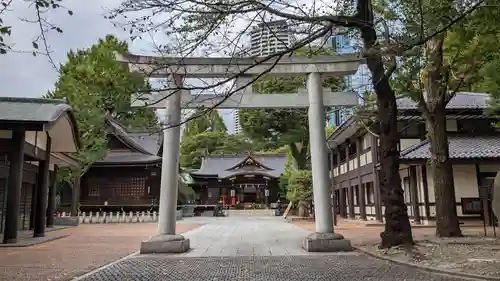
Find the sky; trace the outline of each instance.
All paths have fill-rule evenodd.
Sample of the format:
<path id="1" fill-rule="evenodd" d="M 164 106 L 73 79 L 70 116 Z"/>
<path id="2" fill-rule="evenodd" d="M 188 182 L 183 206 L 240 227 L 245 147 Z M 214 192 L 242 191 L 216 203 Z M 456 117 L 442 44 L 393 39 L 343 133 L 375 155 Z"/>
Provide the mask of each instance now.
<path id="1" fill-rule="evenodd" d="M 12 26 L 12 36 L 5 38 L 6 42 L 12 43 L 14 52 L 10 52 L 5 55 L 0 55 L 0 83 L 1 87 L 0 96 L 21 97 L 40 97 L 53 88 L 58 76 L 56 71 L 45 56 L 32 56 L 32 40 L 40 33 L 37 24 L 24 22 L 21 18 L 34 19 L 34 9 L 24 1 L 13 1 L 10 10 L 3 18 L 4 24 Z M 62 2 L 66 7 L 74 12 L 71 17 L 65 9 L 59 9 L 51 12 L 47 15 L 50 22 L 55 23 L 63 29 L 63 33 L 49 32 L 47 40 L 52 52 L 51 56 L 56 64 L 64 63 L 67 52 L 71 49 L 81 49 L 89 47 L 108 34 L 112 34 L 123 39 L 128 39 L 128 34 L 121 29 L 114 27 L 110 21 L 104 18 L 107 9 L 118 6 L 122 0 L 66 0 Z M 152 48 L 152 41 L 145 38 L 145 40 L 138 40 L 130 43 L 129 48 L 132 53 L 149 53 Z M 219 110 L 229 130 L 233 129 L 232 110 Z"/>

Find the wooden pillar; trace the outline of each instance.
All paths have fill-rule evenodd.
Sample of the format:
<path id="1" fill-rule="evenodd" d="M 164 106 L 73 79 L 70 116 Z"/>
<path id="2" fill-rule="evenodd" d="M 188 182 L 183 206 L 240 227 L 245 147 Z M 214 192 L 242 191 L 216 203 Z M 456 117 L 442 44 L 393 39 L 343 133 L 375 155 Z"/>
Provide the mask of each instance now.
<path id="1" fill-rule="evenodd" d="M 74 180 L 72 186 L 72 193 L 71 212 L 71 216 L 78 216 L 79 208 L 80 197 L 81 183 L 81 178 L 79 177 L 75 179 Z"/>
<path id="2" fill-rule="evenodd" d="M 421 165 L 421 171 L 423 187 L 424 206 L 425 212 L 426 213 L 425 216 L 427 220 L 431 220 L 430 211 L 429 193 L 428 186 L 427 177 L 427 173 L 425 164 L 423 165 Z"/>
<path id="3" fill-rule="evenodd" d="M 349 145 L 347 145 L 346 148 L 347 177 L 348 179 L 348 216 L 351 220 L 355 218 L 354 209 L 355 211 L 354 204 L 354 191 L 350 177 L 350 171 L 349 159 L 350 161 L 349 154 Z"/>
<path id="4" fill-rule="evenodd" d="M 374 198 L 375 212 L 375 216 L 377 221 L 382 222 L 382 206 L 380 192 L 380 181 L 379 172 L 377 168 L 379 151 L 378 146 L 377 139 L 376 137 L 372 135 L 371 138 L 371 145 L 372 159 L 373 167 L 374 189 Z"/>
<path id="5" fill-rule="evenodd" d="M 54 165 L 54 171 L 51 173 L 49 186 L 48 197 L 47 216 L 46 226 L 49 228 L 54 226 L 54 217 L 56 202 L 56 192 L 57 184 L 56 186 L 58 168 Z"/>
<path id="6" fill-rule="evenodd" d="M 48 194 L 49 174 L 50 154 L 51 144 L 51 140 L 47 133 L 47 144 L 45 150 L 45 160 L 39 161 L 38 172 L 38 176 L 37 185 L 38 183 L 37 201 L 36 205 L 37 207 L 35 217 L 34 232 L 33 237 L 44 237 L 46 228 L 46 214 Z"/>
<path id="7" fill-rule="evenodd" d="M 339 183 L 339 213 L 340 217 L 345 218 L 347 217 L 346 210 L 346 202 L 345 197 L 346 199 L 345 191 L 342 184 L 343 183 Z M 338 149 L 337 158 L 337 162 L 339 166 L 340 167 L 341 161 L 341 148 L 339 145 Z M 340 174 L 340 169 L 339 167 L 339 176 Z"/>
<path id="8" fill-rule="evenodd" d="M 419 205 L 418 194 L 417 173 L 417 171 L 416 166 L 412 165 L 409 168 L 409 184 L 412 208 L 413 208 L 414 220 L 415 224 L 419 224 L 421 223 L 421 219 Z"/>
<path id="9" fill-rule="evenodd" d="M 5 225 L 3 239 L 3 243 L 17 243 L 20 209 L 21 192 L 22 184 L 22 180 L 24 160 L 25 129 L 21 127 L 12 129 L 12 136 L 10 140 L 9 163 L 9 169 L 6 204 L 5 211 Z"/>
<path id="10" fill-rule="evenodd" d="M 361 158 L 362 148 L 361 150 L 362 144 L 362 138 L 358 138 L 357 143 L 357 168 L 358 174 L 357 172 L 358 178 L 359 195 L 358 202 L 359 200 L 360 216 L 361 220 L 367 220 L 366 213 L 366 193 L 365 186 L 362 182 L 361 167 Z"/>
<path id="11" fill-rule="evenodd" d="M 346 197 L 346 189 L 341 186 L 340 185 L 339 194 L 340 216 L 343 218 L 347 218 L 347 214 Z"/>
<path id="12" fill-rule="evenodd" d="M 32 191 L 31 202 L 31 207 L 30 220 L 30 224 L 29 229 L 32 230 L 34 229 L 34 225 L 36 210 L 36 205 L 37 199 L 36 201 L 37 195 L 38 187 L 37 185 L 33 185 Z"/>

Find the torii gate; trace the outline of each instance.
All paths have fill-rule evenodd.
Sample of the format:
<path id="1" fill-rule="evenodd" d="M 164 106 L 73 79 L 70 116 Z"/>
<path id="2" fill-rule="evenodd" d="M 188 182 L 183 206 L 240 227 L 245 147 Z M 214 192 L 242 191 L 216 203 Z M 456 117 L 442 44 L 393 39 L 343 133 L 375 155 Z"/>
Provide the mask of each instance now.
<path id="1" fill-rule="evenodd" d="M 303 246 L 307 251 L 339 251 L 351 249 L 350 241 L 345 239 L 339 234 L 334 233 L 329 187 L 328 154 L 325 139 L 325 127 L 324 108 L 336 106 L 354 106 L 358 104 L 358 95 L 353 92 L 334 92 L 322 88 L 322 76 L 340 76 L 354 74 L 363 60 L 354 55 L 321 56 L 312 58 L 293 56 L 279 59 L 249 58 L 207 58 L 189 57 L 185 58 L 140 56 L 131 54 L 124 56 L 117 54 L 117 60 L 128 63 L 130 70 L 145 74 L 149 78 L 168 78 L 169 90 L 161 94 L 142 97 L 131 105 L 136 106 L 146 106 L 156 108 L 166 108 L 167 114 L 165 125 L 175 125 L 181 122 L 181 108 L 213 107 L 218 104 L 218 108 L 308 108 L 310 144 L 313 181 L 313 197 L 315 205 L 316 232 L 305 238 Z M 141 243 L 141 253 L 177 253 L 186 252 L 190 247 L 189 239 L 175 233 L 178 186 L 178 176 L 180 133 L 180 125 L 164 129 L 159 217 L 157 235 L 150 240 Z M 269 75 L 285 77 L 307 75 L 307 89 L 300 89 L 297 93 L 279 94 L 265 94 L 253 93 L 251 87 L 246 87 L 253 77 L 265 72 Z M 181 90 L 184 77 L 213 78 L 230 78 L 236 76 L 236 93 L 222 102 L 223 97 L 211 95 L 201 95 L 193 96 L 189 91 Z M 165 102 L 160 100 L 166 97 Z"/>

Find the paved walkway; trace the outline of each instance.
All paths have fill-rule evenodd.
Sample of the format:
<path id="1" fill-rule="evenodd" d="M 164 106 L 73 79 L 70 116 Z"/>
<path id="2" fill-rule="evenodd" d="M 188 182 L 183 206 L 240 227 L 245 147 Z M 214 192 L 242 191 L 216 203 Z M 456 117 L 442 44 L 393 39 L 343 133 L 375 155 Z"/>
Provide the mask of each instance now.
<path id="1" fill-rule="evenodd" d="M 199 257 L 242 256 L 275 256 L 298 255 L 304 255 L 309 254 L 301 248 L 302 239 L 310 233 L 308 230 L 300 228 L 290 223 L 285 223 L 281 217 L 229 217 L 225 218 L 203 218 L 200 220 L 188 220 L 190 223 L 197 222 L 205 224 L 189 233 L 185 236 L 190 239 L 192 250 L 182 255 L 185 257 Z"/>
<path id="2" fill-rule="evenodd" d="M 46 235 L 70 235 L 64 238 L 33 246 L 21 248 L 12 248 L 0 247 L 0 281 L 7 281 L 60 281 L 70 280 L 74 277 L 79 276 L 137 251 L 141 241 L 145 240 L 156 233 L 156 223 L 135 223 L 133 224 L 83 224 L 77 227 L 50 232 Z M 188 231 L 200 225 L 184 223 L 178 224 L 177 231 L 182 232 Z"/>
<path id="3" fill-rule="evenodd" d="M 377 280 L 392 281 L 422 281 L 437 280 L 458 281 L 466 279 L 454 278 L 432 274 L 406 267 L 394 265 L 367 257 L 357 252 L 321 254 L 307 253 L 301 249 L 302 239 L 310 232 L 293 224 L 285 222 L 282 218 L 267 217 L 261 218 L 229 218 L 194 218 L 183 221 L 192 224 L 204 224 L 203 226 L 185 234 L 191 241 L 191 251 L 183 254 L 161 255 L 138 255 L 114 263 L 77 280 L 82 281 L 189 281 L 206 281 L 210 280 L 225 281 L 239 280 L 244 281 L 287 281 L 318 280 L 373 281 Z"/>

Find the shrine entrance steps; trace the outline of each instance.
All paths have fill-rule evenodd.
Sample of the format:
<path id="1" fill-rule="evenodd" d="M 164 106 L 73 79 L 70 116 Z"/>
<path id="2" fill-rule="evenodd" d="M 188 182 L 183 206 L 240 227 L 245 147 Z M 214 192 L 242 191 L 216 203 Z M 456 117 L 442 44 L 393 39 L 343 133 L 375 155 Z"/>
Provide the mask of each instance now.
<path id="1" fill-rule="evenodd" d="M 226 210 L 226 215 L 229 217 L 260 217 L 271 216 L 275 216 L 275 210 L 271 209 L 244 209 L 238 210 L 232 209 L 230 210 Z"/>

